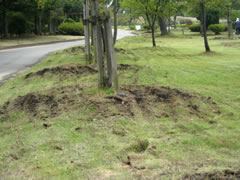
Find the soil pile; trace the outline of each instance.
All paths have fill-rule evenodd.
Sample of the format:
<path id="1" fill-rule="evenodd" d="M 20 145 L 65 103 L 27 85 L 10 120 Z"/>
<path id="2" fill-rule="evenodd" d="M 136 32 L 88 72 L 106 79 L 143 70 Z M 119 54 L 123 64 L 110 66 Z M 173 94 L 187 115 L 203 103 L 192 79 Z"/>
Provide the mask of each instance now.
<path id="1" fill-rule="evenodd" d="M 40 76 L 42 77 L 46 75 L 51 74 L 59 76 L 60 78 L 64 78 L 67 76 L 82 76 L 90 74 L 94 74 L 98 72 L 96 68 L 97 67 L 83 66 L 79 65 L 81 64 L 68 64 L 70 65 L 66 65 L 50 68 L 46 68 L 42 70 L 35 72 L 30 73 L 25 76 L 25 79 L 28 79 L 33 77 Z M 117 68 L 121 71 L 123 71 L 127 70 L 137 72 L 142 68 L 140 66 L 125 64 L 119 64 Z"/>
<path id="2" fill-rule="evenodd" d="M 184 180 L 236 180 L 240 179 L 240 171 L 236 172 L 230 170 L 226 170 L 222 172 L 209 173 L 201 174 L 190 175 L 186 175 L 183 179 Z"/>
<path id="3" fill-rule="evenodd" d="M 31 93 L 24 96 L 21 96 L 10 102 L 5 103 L 0 110 L 0 117 L 5 115 L 13 111 L 23 112 L 31 119 L 44 119 L 56 117 L 62 113 L 72 111 L 77 111 L 81 112 L 87 109 L 92 109 L 91 116 L 97 119 L 105 118 L 106 119 L 115 116 L 123 116 L 128 118 L 132 118 L 136 116 L 144 116 L 151 119 L 164 117 L 176 120 L 192 120 L 194 117 L 201 118 L 209 117 L 214 114 L 221 114 L 215 102 L 213 102 L 211 98 L 206 98 L 188 93 L 178 89 L 172 89 L 168 87 L 137 86 L 128 86 L 122 87 L 120 91 L 117 95 L 110 96 L 90 95 L 83 92 L 87 87 L 73 86 L 68 86 L 35 93 Z"/>
<path id="4" fill-rule="evenodd" d="M 25 79 L 28 79 L 35 76 L 43 76 L 48 74 L 52 74 L 57 75 L 61 77 L 65 77 L 71 75 L 82 75 L 93 74 L 97 72 L 98 71 L 88 66 L 83 66 L 76 64 L 69 64 L 71 65 L 57 66 L 59 67 L 50 68 L 46 68 L 37 72 L 30 73 L 25 76 Z"/>

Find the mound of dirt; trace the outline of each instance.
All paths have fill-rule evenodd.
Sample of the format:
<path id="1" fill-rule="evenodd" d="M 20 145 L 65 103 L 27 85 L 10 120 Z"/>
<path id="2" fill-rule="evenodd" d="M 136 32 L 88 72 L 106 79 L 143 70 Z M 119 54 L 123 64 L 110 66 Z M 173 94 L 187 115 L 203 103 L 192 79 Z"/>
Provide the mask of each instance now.
<path id="1" fill-rule="evenodd" d="M 55 117 L 58 113 L 58 104 L 54 96 L 52 95 L 44 95 L 31 93 L 24 96 L 21 96 L 16 99 L 14 103 L 14 107 L 21 111 L 23 111 L 28 114 L 31 114 L 32 117 L 36 117 L 40 114 L 41 114 L 41 118 L 45 118 L 44 117 L 48 118 L 49 116 L 51 117 Z"/>
<path id="2" fill-rule="evenodd" d="M 59 75 L 63 77 L 66 77 L 68 75 L 72 75 L 70 74 L 77 75 L 81 75 L 92 74 L 97 72 L 98 71 L 88 66 L 83 66 L 76 64 L 69 64 L 71 65 L 57 66 L 59 67 L 50 68 L 46 68 L 37 72 L 30 73 L 25 76 L 25 80 L 26 79 L 36 76 L 43 76 L 47 74 L 52 74 Z"/>
<path id="3" fill-rule="evenodd" d="M 215 102 L 212 101 L 211 98 L 206 98 L 188 93 L 178 89 L 172 89 L 168 87 L 136 86 L 126 86 L 121 88 L 121 93 L 111 96 L 102 96 L 85 94 L 82 87 L 78 86 L 71 86 L 54 89 L 37 93 L 31 93 L 17 98 L 11 102 L 5 103 L 4 108 L 0 108 L 0 114 L 7 114 L 12 111 L 16 111 L 23 112 L 31 118 L 45 119 L 55 117 L 64 112 L 76 110 L 81 112 L 86 109 L 94 109 L 91 113 L 92 116 L 96 118 L 104 118 L 106 119 L 113 116 L 117 116 L 132 117 L 141 115 L 150 118 L 169 117 L 176 120 L 187 120 L 195 117 L 200 118 L 204 118 L 205 116 L 209 116 L 214 113 L 219 114 L 220 112 Z"/>
<path id="4" fill-rule="evenodd" d="M 236 180 L 240 179 L 240 171 L 236 172 L 230 170 L 226 170 L 222 172 L 209 173 L 201 174 L 187 175 L 182 179 L 185 180 Z"/>
<path id="5" fill-rule="evenodd" d="M 93 67 L 87 66 L 82 66 L 78 64 L 68 64 L 70 65 L 66 65 L 50 68 L 46 68 L 42 70 L 35 72 L 30 73 L 25 76 L 25 79 L 28 79 L 32 77 L 39 76 L 44 76 L 48 74 L 53 74 L 63 78 L 70 75 L 79 76 L 80 74 L 80 76 L 97 73 L 98 72 L 96 68 L 97 67 L 91 66 Z M 127 70 L 137 72 L 141 69 L 141 67 L 136 65 L 123 64 L 119 64 L 118 66 L 118 70 L 123 71 Z"/>

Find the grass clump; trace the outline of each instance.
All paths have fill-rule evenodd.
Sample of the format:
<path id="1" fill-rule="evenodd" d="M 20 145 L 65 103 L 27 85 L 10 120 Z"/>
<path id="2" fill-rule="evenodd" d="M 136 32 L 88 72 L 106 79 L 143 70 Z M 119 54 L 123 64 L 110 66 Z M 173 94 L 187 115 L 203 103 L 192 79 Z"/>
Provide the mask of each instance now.
<path id="1" fill-rule="evenodd" d="M 145 139 L 146 140 L 138 140 L 127 148 L 128 151 L 132 151 L 137 153 L 141 153 L 147 150 L 147 149 L 149 145 L 149 141 Z"/>

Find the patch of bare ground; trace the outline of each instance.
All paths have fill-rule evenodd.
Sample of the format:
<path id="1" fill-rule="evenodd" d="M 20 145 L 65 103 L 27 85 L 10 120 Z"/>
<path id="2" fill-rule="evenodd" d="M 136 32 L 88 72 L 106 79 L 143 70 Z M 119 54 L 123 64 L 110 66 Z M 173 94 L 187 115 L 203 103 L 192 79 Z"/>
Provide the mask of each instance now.
<path id="1" fill-rule="evenodd" d="M 198 54 L 200 55 L 209 56 L 213 56 L 219 54 L 213 51 L 207 51 L 209 52 L 205 52 Z"/>
<path id="2" fill-rule="evenodd" d="M 225 42 L 227 43 L 222 43 L 222 45 L 226 47 L 230 47 L 239 48 L 240 42 Z"/>
<path id="3" fill-rule="evenodd" d="M 93 108 L 91 115 L 97 119 L 102 118 L 107 119 L 113 116 L 122 116 L 130 118 L 141 115 L 151 119 L 164 117 L 176 120 L 192 120 L 195 118 L 207 118 L 221 113 L 218 108 L 216 103 L 209 97 L 207 98 L 185 92 L 179 89 L 173 89 L 169 87 L 157 87 L 140 85 L 130 86 L 128 85 L 121 88 L 121 92 L 112 96 L 89 95 L 83 92 L 89 87 L 71 86 L 62 87 L 39 92 L 31 93 L 18 97 L 12 101 L 6 103 L 2 106 L 0 106 L 0 120 L 6 119 L 11 112 L 23 112 L 31 119 L 46 119 L 55 117 L 65 112 L 78 111 L 80 112 L 85 110 Z"/>
<path id="4" fill-rule="evenodd" d="M 189 175 L 183 176 L 185 177 L 181 180 L 239 180 L 240 178 L 240 171 L 236 171 L 226 170 L 225 171 L 219 172 L 208 173 Z"/>
<path id="5" fill-rule="evenodd" d="M 78 64 L 67 64 L 69 65 L 65 65 L 51 68 L 46 68 L 42 70 L 35 72 L 30 73 L 25 76 L 25 79 L 28 79 L 35 76 L 44 76 L 48 74 L 52 74 L 57 75 L 63 77 L 65 77 L 71 75 L 83 75 L 92 74 L 97 72 L 97 70 L 91 67 L 87 66 L 82 66 Z"/>
<path id="6" fill-rule="evenodd" d="M 65 65 L 51 68 L 46 68 L 36 72 L 32 72 L 26 75 L 25 74 L 25 79 L 27 79 L 38 76 L 42 77 L 46 75 L 51 74 L 59 76 L 60 78 L 64 78 L 67 76 L 82 76 L 90 74 L 94 74 L 98 72 L 97 71 L 96 67 L 84 66 L 83 66 L 79 64 L 67 64 L 69 65 Z M 120 71 L 124 71 L 127 70 L 136 72 L 140 70 L 141 68 L 140 66 L 134 65 L 124 64 L 120 64 L 119 63 L 118 68 Z"/>

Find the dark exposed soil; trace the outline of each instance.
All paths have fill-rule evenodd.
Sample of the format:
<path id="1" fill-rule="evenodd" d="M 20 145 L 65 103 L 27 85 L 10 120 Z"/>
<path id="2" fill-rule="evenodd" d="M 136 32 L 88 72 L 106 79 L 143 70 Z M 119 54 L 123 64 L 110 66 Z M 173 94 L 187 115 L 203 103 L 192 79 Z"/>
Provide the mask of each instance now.
<path id="1" fill-rule="evenodd" d="M 65 65 L 51 68 L 46 68 L 42 70 L 35 72 L 30 73 L 25 76 L 25 79 L 28 79 L 37 76 L 41 76 L 41 77 L 49 74 L 53 74 L 58 76 L 64 78 L 67 76 L 72 76 L 70 75 L 77 76 L 82 76 L 90 74 L 94 74 L 97 73 L 97 68 L 95 67 L 86 66 L 82 66 L 79 64 L 67 64 L 69 65 Z M 127 70 L 137 72 L 142 68 L 139 66 L 135 65 L 123 64 L 119 64 L 117 68 L 121 71 L 123 71 Z"/>
<path id="2" fill-rule="evenodd" d="M 82 91 L 88 87 L 70 86 L 53 89 L 36 93 L 31 93 L 24 96 L 21 96 L 10 102 L 5 103 L 4 105 L 0 107 L 0 120 L 7 119 L 9 113 L 17 111 L 19 112 L 23 112 L 31 119 L 46 119 L 55 117 L 66 111 L 83 111 L 86 109 L 92 109 L 91 114 L 92 117 L 97 119 L 102 118 L 106 119 L 113 116 L 121 116 L 133 118 L 140 115 L 145 116 L 151 119 L 164 117 L 168 117 L 175 120 L 184 120 L 193 119 L 194 117 L 201 118 L 209 117 L 214 114 L 221 114 L 215 102 L 212 101 L 212 98 L 205 98 L 198 95 L 193 95 L 178 89 L 172 89 L 168 87 L 137 86 L 126 86 L 121 88 L 121 92 L 117 95 L 109 96 L 89 95 Z"/>
<path id="3" fill-rule="evenodd" d="M 124 64 L 119 64 L 118 66 L 118 70 L 122 71 L 126 70 L 135 71 L 133 72 L 138 72 L 141 68 L 141 66 L 134 65 Z"/>
<path id="4" fill-rule="evenodd" d="M 222 172 L 209 173 L 201 174 L 187 175 L 182 179 L 185 180 L 239 180 L 240 178 L 240 171 L 236 172 L 230 170 L 226 170 Z"/>
<path id="5" fill-rule="evenodd" d="M 81 75 L 92 74 L 97 72 L 98 71 L 88 66 L 83 66 L 76 64 L 69 64 L 71 65 L 57 66 L 59 67 L 50 68 L 46 68 L 37 72 L 30 73 L 25 76 L 25 80 L 26 79 L 36 76 L 43 76 L 47 74 L 51 74 L 60 75 L 62 77 L 66 77 L 68 75 Z"/>

